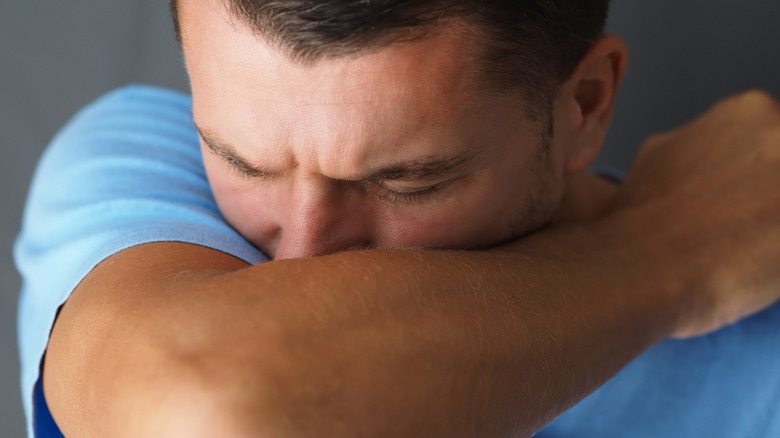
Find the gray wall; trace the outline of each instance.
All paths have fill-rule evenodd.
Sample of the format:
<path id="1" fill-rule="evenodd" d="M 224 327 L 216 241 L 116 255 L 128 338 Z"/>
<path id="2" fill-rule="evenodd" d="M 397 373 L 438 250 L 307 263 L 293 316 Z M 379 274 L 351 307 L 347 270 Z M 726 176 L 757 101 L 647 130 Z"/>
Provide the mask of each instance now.
<path id="1" fill-rule="evenodd" d="M 674 128 L 707 109 L 717 99 L 751 88 L 762 88 L 780 99 L 780 1 L 745 0 L 741 1 L 717 0 L 614 0 L 609 29 L 625 38 L 632 54 L 626 79 L 620 93 L 615 116 L 602 159 L 605 162 L 624 168 L 630 167 L 637 145 L 650 133 Z"/>
<path id="2" fill-rule="evenodd" d="M 165 0 L 85 0 L 65 2 L 34 0 L 0 0 L 0 146 L 4 154 L 0 162 L 0 294 L 0 437 L 22 437 L 23 433 L 15 333 L 15 313 L 20 282 L 11 261 L 11 246 L 18 229 L 25 194 L 36 160 L 53 134 L 75 111 L 104 92 L 127 83 L 148 83 L 186 90 L 186 80 L 171 32 Z M 775 29 L 780 21 L 780 2 L 752 0 L 739 2 L 720 0 L 614 0 L 610 29 L 624 37 L 632 50 L 632 58 L 602 162 L 627 169 L 641 140 L 652 132 L 670 129 L 701 112 L 717 99 L 746 88 L 761 87 L 780 97 L 780 33 Z"/>

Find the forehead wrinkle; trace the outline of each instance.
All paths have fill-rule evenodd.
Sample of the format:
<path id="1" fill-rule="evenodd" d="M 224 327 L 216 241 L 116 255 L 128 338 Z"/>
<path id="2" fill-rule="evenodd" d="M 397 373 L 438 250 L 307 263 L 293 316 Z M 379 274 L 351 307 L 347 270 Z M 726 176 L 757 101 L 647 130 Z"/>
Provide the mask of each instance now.
<path id="1" fill-rule="evenodd" d="M 371 95 L 345 96 L 338 103 L 312 102 L 295 106 L 299 109 L 310 108 L 307 128 L 302 126 L 301 135 L 291 143 L 303 146 L 303 139 L 311 143 L 304 148 L 317 152 L 321 169 L 331 169 L 340 173 L 365 174 L 365 169 L 377 168 L 388 162 L 397 162 L 404 158 L 410 160 L 406 174 L 428 175 L 436 172 L 430 167 L 431 157 L 451 153 L 452 149 L 441 150 L 441 146 L 461 143 L 456 138 L 449 136 L 455 134 L 457 126 L 464 126 L 458 121 L 470 111 L 455 111 L 469 106 L 462 93 L 455 96 L 435 96 L 428 90 L 428 96 L 423 96 L 424 90 L 418 93 L 413 89 L 400 90 L 391 88 L 377 91 Z M 311 136 L 310 128 L 317 132 L 316 139 Z M 348 100 L 354 96 L 357 100 Z"/>
<path id="2" fill-rule="evenodd" d="M 400 102 L 374 99 L 363 104 L 340 103 L 336 112 L 327 110 L 331 105 L 316 103 L 305 105 L 284 105 L 290 107 L 315 109 L 307 112 L 300 124 L 295 124 L 290 133 L 292 137 L 290 143 L 296 150 L 295 154 L 298 160 L 304 159 L 325 175 L 344 180 L 358 180 L 429 179 L 447 173 L 451 174 L 471 163 L 476 155 L 473 148 L 464 152 L 457 152 L 451 146 L 463 146 L 462 140 L 447 135 L 452 129 L 453 115 L 449 110 L 425 104 L 419 105 L 412 95 L 412 100 L 399 97 Z"/>

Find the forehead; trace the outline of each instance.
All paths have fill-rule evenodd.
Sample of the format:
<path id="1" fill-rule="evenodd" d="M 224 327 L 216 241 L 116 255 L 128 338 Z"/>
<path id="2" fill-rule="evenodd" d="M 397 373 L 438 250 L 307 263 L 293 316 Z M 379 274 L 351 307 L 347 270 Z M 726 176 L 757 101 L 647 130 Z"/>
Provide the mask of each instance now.
<path id="1" fill-rule="evenodd" d="M 367 86 L 380 76 L 387 86 L 382 89 L 384 98 L 413 95 L 424 97 L 433 94 L 457 96 L 471 91 L 473 71 L 471 57 L 473 45 L 465 25 L 452 22 L 433 29 L 424 38 L 378 49 L 370 53 L 326 59 L 311 63 L 298 62 L 289 58 L 281 51 L 264 41 L 259 33 L 253 31 L 242 21 L 233 16 L 220 0 L 183 1 L 180 10 L 183 43 L 189 69 L 204 73 L 230 75 L 266 89 L 274 89 L 285 95 L 285 102 L 306 104 L 329 103 L 324 97 L 333 97 L 331 86 L 339 85 L 338 91 L 344 103 L 356 98 L 365 99 L 366 91 L 373 90 Z M 423 83 L 418 82 L 422 77 L 429 80 Z"/>
<path id="2" fill-rule="evenodd" d="M 268 159 L 268 145 L 273 145 L 279 153 L 275 158 L 284 162 L 286 146 L 297 146 L 294 160 L 313 151 L 314 144 L 331 146 L 325 155 L 351 158 L 353 163 L 381 159 L 391 145 L 394 154 L 413 153 L 434 155 L 441 151 L 424 149 L 433 137 L 437 145 L 463 143 L 465 138 L 477 136 L 479 117 L 489 98 L 481 89 L 476 78 L 474 37 L 465 26 L 455 23 L 439 26 L 420 39 L 382 48 L 370 53 L 322 60 L 309 64 L 296 62 L 266 42 L 242 21 L 234 18 L 220 0 L 188 1 L 182 1 L 179 9 L 183 44 L 192 86 L 196 121 L 208 130 L 229 138 L 230 143 L 264 145 L 264 159 Z"/>

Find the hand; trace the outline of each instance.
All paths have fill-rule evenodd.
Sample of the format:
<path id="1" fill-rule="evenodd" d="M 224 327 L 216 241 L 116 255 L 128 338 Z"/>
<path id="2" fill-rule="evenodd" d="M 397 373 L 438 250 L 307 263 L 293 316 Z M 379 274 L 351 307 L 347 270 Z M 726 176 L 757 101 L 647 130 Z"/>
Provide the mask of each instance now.
<path id="1" fill-rule="evenodd" d="M 647 245 L 653 246 L 661 258 L 676 265 L 689 297 L 689 303 L 672 337 L 683 338 L 706 334 L 742 319 L 772 305 L 780 296 L 780 104 L 761 92 L 749 92 L 721 102 L 695 121 L 677 130 L 650 138 L 641 148 L 636 162 L 618 196 L 616 212 L 629 212 L 637 223 L 635 229 L 644 233 Z"/>

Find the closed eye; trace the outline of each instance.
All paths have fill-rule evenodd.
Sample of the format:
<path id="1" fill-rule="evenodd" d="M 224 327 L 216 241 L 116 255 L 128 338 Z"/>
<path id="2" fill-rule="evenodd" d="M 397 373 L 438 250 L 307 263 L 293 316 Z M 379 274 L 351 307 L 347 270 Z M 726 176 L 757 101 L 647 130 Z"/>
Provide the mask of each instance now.
<path id="1" fill-rule="evenodd" d="M 380 182 L 366 182 L 361 184 L 365 191 L 374 198 L 379 200 L 394 203 L 401 203 L 413 205 L 423 203 L 432 200 L 445 183 L 440 183 L 422 188 L 416 188 L 412 190 L 404 190 L 392 189 L 388 187 Z"/>

